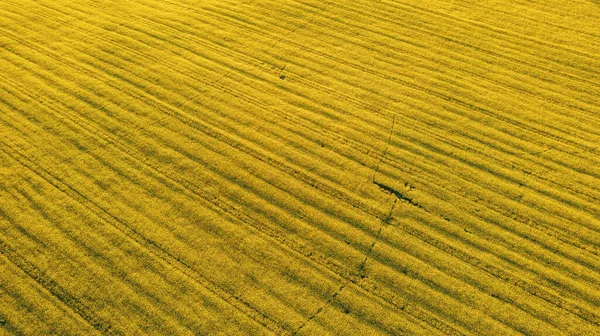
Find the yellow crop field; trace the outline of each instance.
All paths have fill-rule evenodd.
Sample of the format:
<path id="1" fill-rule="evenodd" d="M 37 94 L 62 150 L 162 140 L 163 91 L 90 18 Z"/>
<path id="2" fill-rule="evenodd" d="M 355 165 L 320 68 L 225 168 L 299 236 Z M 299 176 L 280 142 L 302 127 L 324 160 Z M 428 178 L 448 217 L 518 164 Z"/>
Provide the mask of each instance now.
<path id="1" fill-rule="evenodd" d="M 442 0 L 99 0 L 0 0 L 0 335 L 600 335 L 600 1 L 589 0 L 446 1 Z"/>

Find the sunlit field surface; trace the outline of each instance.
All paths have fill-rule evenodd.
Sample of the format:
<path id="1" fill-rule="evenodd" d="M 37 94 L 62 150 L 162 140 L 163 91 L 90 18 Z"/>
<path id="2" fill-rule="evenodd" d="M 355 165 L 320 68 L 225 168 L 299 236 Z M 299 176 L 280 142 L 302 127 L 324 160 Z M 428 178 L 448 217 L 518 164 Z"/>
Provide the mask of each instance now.
<path id="1" fill-rule="evenodd" d="M 589 0 L 444 1 L 390 0 L 205 0 L 0 0 L 0 335 L 460 335 L 600 335 L 600 2 Z"/>

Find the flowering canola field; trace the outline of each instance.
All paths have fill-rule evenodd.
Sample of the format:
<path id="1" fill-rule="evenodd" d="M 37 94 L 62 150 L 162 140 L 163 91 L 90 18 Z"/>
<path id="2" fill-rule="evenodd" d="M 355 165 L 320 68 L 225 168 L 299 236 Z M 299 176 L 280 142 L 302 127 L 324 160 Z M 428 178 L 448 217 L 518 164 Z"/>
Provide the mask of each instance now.
<path id="1" fill-rule="evenodd" d="M 598 335 L 600 330 L 600 2 L 588 0 L 445 1 L 437 0 L 245 0 L 0 0 L 0 335 L 138 335 Z"/>

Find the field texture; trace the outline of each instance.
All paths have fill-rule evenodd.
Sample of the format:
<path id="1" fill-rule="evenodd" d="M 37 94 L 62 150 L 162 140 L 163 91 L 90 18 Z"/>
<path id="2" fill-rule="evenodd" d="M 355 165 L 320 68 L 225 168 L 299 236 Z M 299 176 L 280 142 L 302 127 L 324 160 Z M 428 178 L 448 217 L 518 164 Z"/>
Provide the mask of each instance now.
<path id="1" fill-rule="evenodd" d="M 600 335 L 600 2 L 589 0 L 476 1 L 414 0 L 248 0 L 0 0 L 0 335 L 68 334 L 259 335 Z"/>

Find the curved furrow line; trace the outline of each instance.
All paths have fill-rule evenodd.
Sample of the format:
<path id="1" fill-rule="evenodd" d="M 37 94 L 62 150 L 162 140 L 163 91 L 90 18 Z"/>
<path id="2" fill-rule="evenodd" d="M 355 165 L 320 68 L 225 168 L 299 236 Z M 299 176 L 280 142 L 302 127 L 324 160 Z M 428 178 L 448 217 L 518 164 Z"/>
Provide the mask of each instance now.
<path id="1" fill-rule="evenodd" d="M 106 162 L 105 161 L 105 163 L 106 163 Z"/>
<path id="2" fill-rule="evenodd" d="M 400 104 L 410 109 L 413 114 L 402 117 L 409 120 L 407 129 L 412 129 L 418 132 L 422 132 L 429 133 L 445 141 L 450 145 L 458 149 L 462 149 L 479 153 L 479 154 L 495 161 L 498 167 L 521 170 L 525 174 L 536 177 L 548 184 L 557 185 L 556 191 L 551 188 L 547 191 L 540 191 L 541 194 L 549 195 L 549 193 L 554 193 L 554 197 L 558 197 L 557 190 L 563 191 L 567 189 L 571 191 L 571 195 L 579 197 L 582 193 L 591 200 L 591 203 L 581 203 L 578 207 L 587 209 L 596 207 L 594 202 L 600 200 L 599 196 L 595 196 L 590 193 L 595 191 L 592 186 L 582 185 L 583 189 L 573 189 L 572 185 L 561 184 L 555 181 L 548 180 L 534 171 L 538 169 L 547 170 L 557 170 L 556 166 L 548 164 L 540 159 L 533 161 L 534 158 L 527 160 L 520 158 L 514 158 L 518 153 L 500 147 L 497 143 L 485 139 L 484 135 L 485 131 L 479 131 L 475 134 L 465 132 L 463 128 L 458 128 L 450 122 L 443 119 L 442 115 L 435 114 L 430 110 L 426 110 L 421 106 L 405 101 Z M 450 134 L 457 134 L 461 136 L 461 142 L 447 135 Z M 520 181 L 519 184 L 528 184 L 524 181 Z M 432 129 L 439 129 L 444 131 L 435 131 Z M 573 199 L 568 202 L 577 202 Z M 474 141 L 477 145 L 471 145 Z M 468 141 L 463 143 L 466 138 Z M 506 161 L 510 158 L 511 162 Z M 424 124 L 420 127 L 418 124 Z"/>
<path id="3" fill-rule="evenodd" d="M 230 8 L 226 9 L 230 11 L 234 9 L 228 9 Z M 223 10 L 225 10 L 224 8 Z M 221 14 L 223 14 L 222 12 Z M 292 44 L 291 42 L 290 44 Z M 237 18 L 237 17 L 236 16 L 236 18 Z M 316 23 L 315 22 L 315 24 L 316 24 Z"/>
<path id="4" fill-rule="evenodd" d="M 110 139 L 104 139 L 105 143 L 108 144 L 113 144 L 122 138 L 123 137 L 118 137 L 120 138 Z M 84 99 L 84 98 L 75 94 L 75 97 L 82 99 Z M 56 87 L 57 83 L 56 83 L 51 84 Z M 80 122 L 75 122 L 78 123 L 79 125 L 83 124 Z M 89 102 L 89 99 L 86 98 L 85 100 Z M 86 122 L 90 122 L 86 119 L 82 119 L 85 120 Z M 92 132 L 94 134 L 98 134 L 93 132 Z M 195 138 L 194 141 L 196 141 Z M 72 92 L 71 94 L 73 94 Z M 38 75 L 39 77 L 39 74 Z"/>

